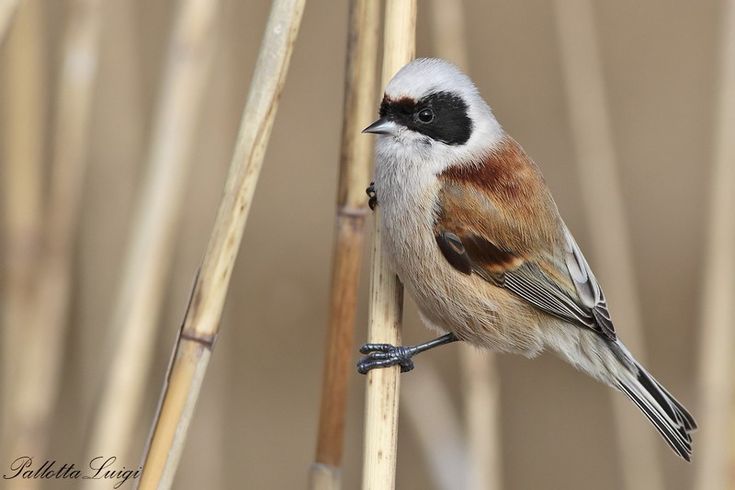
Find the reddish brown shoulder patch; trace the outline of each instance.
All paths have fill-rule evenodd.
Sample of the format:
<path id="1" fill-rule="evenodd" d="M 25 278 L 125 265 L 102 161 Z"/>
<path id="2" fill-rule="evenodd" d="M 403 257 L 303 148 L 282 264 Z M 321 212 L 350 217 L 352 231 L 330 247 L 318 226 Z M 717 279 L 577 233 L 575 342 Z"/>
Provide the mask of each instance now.
<path id="1" fill-rule="evenodd" d="M 517 142 L 511 137 L 506 135 L 492 152 L 486 157 L 484 161 L 474 165 L 465 163 L 452 166 L 444 170 L 440 176 L 456 181 L 467 183 L 486 190 L 496 197 L 506 200 L 510 200 L 527 198 L 537 187 L 541 181 L 540 175 L 536 167 Z"/>

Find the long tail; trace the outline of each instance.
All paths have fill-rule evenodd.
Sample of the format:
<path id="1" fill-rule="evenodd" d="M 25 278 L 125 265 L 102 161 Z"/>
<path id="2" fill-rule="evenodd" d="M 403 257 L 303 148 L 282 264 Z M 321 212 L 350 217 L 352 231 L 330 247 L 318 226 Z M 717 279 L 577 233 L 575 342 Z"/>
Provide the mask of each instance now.
<path id="1" fill-rule="evenodd" d="M 619 371 L 616 377 L 617 387 L 630 398 L 647 417 L 675 452 L 687 461 L 690 461 L 692 452 L 692 439 L 690 433 L 697 428 L 696 422 L 684 406 L 680 403 L 651 375 L 638 363 L 621 343 L 615 342 L 611 347 L 626 369 Z"/>

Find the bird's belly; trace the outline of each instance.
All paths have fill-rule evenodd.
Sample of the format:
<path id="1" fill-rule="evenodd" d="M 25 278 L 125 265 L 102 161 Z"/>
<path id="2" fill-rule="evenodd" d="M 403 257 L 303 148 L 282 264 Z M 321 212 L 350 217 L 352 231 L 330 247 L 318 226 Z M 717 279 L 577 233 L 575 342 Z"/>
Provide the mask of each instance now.
<path id="1" fill-rule="evenodd" d="M 427 325 L 436 329 L 453 332 L 462 339 L 483 347 L 499 351 L 512 352 L 534 355 L 543 348 L 538 329 L 539 317 L 534 310 L 507 291 L 489 284 L 475 275 L 466 275 L 452 268 L 440 252 L 435 240 L 433 227 L 434 215 L 432 209 L 421 209 L 421 202 L 433 202 L 425 195 L 411 201 L 405 193 L 399 201 L 387 199 L 382 203 L 379 197 L 383 227 L 382 240 L 397 274 L 416 303 Z"/>

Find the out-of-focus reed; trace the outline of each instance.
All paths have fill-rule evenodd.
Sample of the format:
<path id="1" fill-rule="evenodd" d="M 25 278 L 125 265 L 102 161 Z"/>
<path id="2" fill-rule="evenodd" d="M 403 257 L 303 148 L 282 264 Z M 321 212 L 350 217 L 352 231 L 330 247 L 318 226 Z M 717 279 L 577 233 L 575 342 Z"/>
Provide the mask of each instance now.
<path id="1" fill-rule="evenodd" d="M 25 1 L 16 15 L 5 46 L 8 54 L 6 68 L 0 71 L 3 81 L 3 91 L 0 105 L 3 151 L 0 167 L 1 174 L 0 183 L 3 208 L 2 231 L 2 262 L 4 271 L 1 308 L 2 334 L 2 447 L 0 454 L 4 461 L 9 460 L 30 437 L 28 432 L 35 425 L 34 409 L 26 405 L 36 401 L 36 397 L 19 397 L 28 388 L 23 386 L 22 372 L 24 331 L 34 325 L 36 311 L 38 263 L 42 254 L 41 245 L 44 215 L 43 189 L 44 120 L 46 113 L 43 85 L 45 58 L 42 30 L 42 0 Z"/>
<path id="2" fill-rule="evenodd" d="M 170 39 L 154 120 L 152 138 L 147 159 L 147 167 L 142 186 L 108 337 L 112 357 L 104 379 L 100 385 L 101 396 L 94 422 L 88 454 L 113 454 L 122 457 L 128 456 L 136 422 L 139 416 L 149 372 L 157 330 L 156 325 L 165 296 L 167 274 L 175 249 L 174 235 L 179 221 L 184 190 L 191 161 L 190 151 L 201 110 L 214 44 L 215 27 L 219 2 L 210 0 L 184 0 L 179 3 L 177 16 Z M 89 479 L 85 484 L 94 485 Z"/>
<path id="3" fill-rule="evenodd" d="M 220 325 L 220 321 L 232 271 L 239 247 L 270 135 L 304 8 L 304 0 L 274 0 L 264 36 L 245 108 L 225 190 L 202 265 L 198 273 L 175 348 L 163 390 L 159 408 L 146 453 L 139 489 L 171 488 L 184 445 L 187 432 Z"/>
<path id="4" fill-rule="evenodd" d="M 713 142 L 714 146 L 707 233 L 704 251 L 703 281 L 700 312 L 702 330 L 699 354 L 699 410 L 696 415 L 702 423 L 695 460 L 698 466 L 695 484 L 695 490 L 724 490 L 735 486 L 735 447 L 732 440 L 735 428 L 734 420 L 735 366 L 733 359 L 735 351 L 735 220 L 732 213 L 735 208 L 735 98 L 735 1 L 727 0 L 724 4 L 725 11 L 722 19 L 718 87 L 715 110 L 716 117 Z"/>
<path id="5" fill-rule="evenodd" d="M 60 381 L 73 279 L 74 246 L 78 229 L 82 189 L 86 171 L 90 111 L 94 93 L 99 45 L 98 39 L 102 21 L 99 0 L 75 0 L 70 2 L 62 48 L 62 65 L 57 87 L 57 106 L 52 126 L 53 146 L 48 196 L 44 210 L 44 219 L 37 265 L 38 276 L 32 313 L 27 323 L 13 328 L 23 328 L 23 352 L 13 360 L 23 374 L 22 382 L 16 385 L 17 391 L 11 395 L 16 409 L 10 414 L 16 417 L 7 428 L 15 433 L 4 441 L 11 454 L 31 454 L 41 457 L 46 454 L 49 433 Z M 23 483 L 27 486 L 39 485 L 40 481 L 36 479 Z"/>

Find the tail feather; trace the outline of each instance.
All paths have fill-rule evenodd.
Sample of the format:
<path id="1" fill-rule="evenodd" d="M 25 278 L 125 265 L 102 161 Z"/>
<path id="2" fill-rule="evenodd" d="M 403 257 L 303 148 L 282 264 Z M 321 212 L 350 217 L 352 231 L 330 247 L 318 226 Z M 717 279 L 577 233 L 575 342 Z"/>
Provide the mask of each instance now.
<path id="1" fill-rule="evenodd" d="M 698 427 L 696 422 L 692 416 L 684 406 L 679 402 L 654 378 L 644 370 L 639 367 L 642 373 L 650 379 L 656 386 L 661 393 L 666 396 L 669 401 L 673 404 L 678 414 L 682 418 L 682 422 L 686 428 L 687 432 L 694 432 Z"/>
<path id="2" fill-rule="evenodd" d="M 548 345 L 574 366 L 622 392 L 635 403 L 675 452 L 685 460 L 690 461 L 692 452 L 692 433 L 697 427 L 696 422 L 684 406 L 680 403 L 654 378 L 638 363 L 624 345 L 618 340 L 610 340 L 599 335 L 595 332 L 582 330 L 571 330 L 565 326 L 557 330 L 552 330 L 545 340 Z"/>
<path id="3" fill-rule="evenodd" d="M 691 461 L 692 445 L 691 435 L 677 422 L 672 421 L 670 418 L 662 413 L 660 406 L 651 403 L 646 396 L 636 392 L 628 385 L 621 383 L 619 387 L 638 407 L 646 416 L 674 451 L 680 456 L 687 461 Z"/>
<path id="4" fill-rule="evenodd" d="M 618 376 L 617 381 L 618 388 L 630 398 L 646 416 L 676 453 L 687 461 L 691 460 L 692 446 L 692 439 L 690 433 L 697 428 L 696 422 L 683 405 L 681 404 L 637 362 L 632 361 L 634 369 L 629 371 L 624 375 Z"/>

